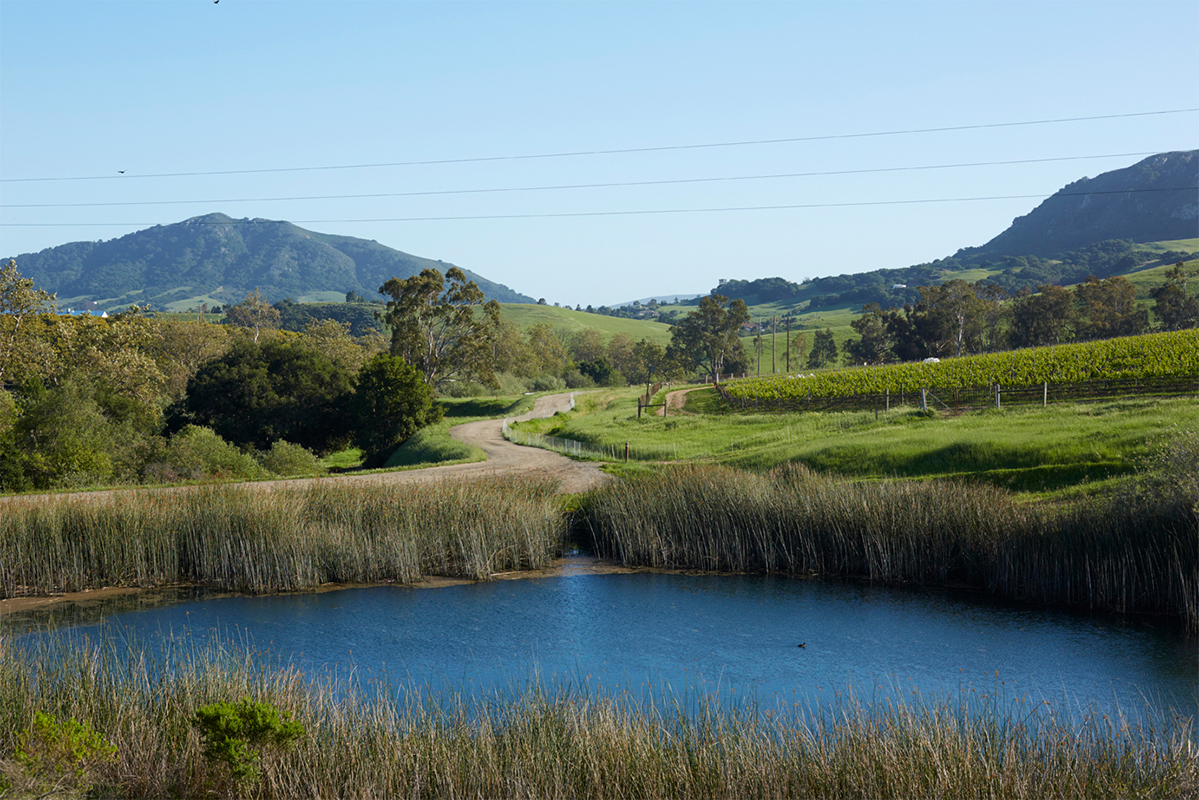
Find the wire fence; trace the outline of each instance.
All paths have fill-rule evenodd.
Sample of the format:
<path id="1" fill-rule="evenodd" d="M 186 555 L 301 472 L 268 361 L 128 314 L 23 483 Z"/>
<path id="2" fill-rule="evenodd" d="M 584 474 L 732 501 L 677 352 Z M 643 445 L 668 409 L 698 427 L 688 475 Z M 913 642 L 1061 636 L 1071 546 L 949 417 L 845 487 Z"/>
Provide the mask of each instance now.
<path id="1" fill-rule="evenodd" d="M 770 411 L 869 411 L 886 413 L 898 406 L 923 405 L 927 410 L 957 413 L 969 410 L 1017 405 L 1047 405 L 1058 402 L 1089 402 L 1099 400 L 1114 400 L 1132 397 L 1169 397 L 1199 395 L 1199 375 L 1181 378 L 1173 377 L 1127 380 L 1111 380 L 1068 383 L 1043 383 L 1025 386 L 1006 386 L 999 384 L 972 387 L 919 389 L 907 392 L 860 394 L 834 397 L 752 398 L 734 398 L 721 386 L 716 387 L 722 397 L 735 406 Z"/>

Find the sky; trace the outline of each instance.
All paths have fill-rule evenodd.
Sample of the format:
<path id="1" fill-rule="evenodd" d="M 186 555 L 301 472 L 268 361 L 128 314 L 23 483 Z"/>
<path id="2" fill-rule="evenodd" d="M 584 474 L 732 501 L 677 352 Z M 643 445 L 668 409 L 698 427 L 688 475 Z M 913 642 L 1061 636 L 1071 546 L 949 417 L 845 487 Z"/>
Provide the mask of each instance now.
<path id="1" fill-rule="evenodd" d="M 205 214 L 288 220 L 311 230 L 361 237 L 419 256 L 451 262 L 523 293 L 574 307 L 711 290 L 721 278 L 784 277 L 792 281 L 928 262 L 986 242 L 1069 182 L 1130 165 L 1153 153 L 1199 148 L 1199 87 L 1193 58 L 1199 35 L 1199 2 L 385 2 L 254 0 L 164 0 L 75 2 L 0 0 L 0 255 L 15 256 L 74 241 L 107 239 Z"/>

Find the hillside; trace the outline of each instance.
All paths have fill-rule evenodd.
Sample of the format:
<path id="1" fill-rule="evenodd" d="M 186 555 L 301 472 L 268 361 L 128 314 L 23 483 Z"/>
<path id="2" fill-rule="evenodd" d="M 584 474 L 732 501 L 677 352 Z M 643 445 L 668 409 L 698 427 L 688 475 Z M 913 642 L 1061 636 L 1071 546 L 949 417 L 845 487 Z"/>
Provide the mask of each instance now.
<path id="1" fill-rule="evenodd" d="M 802 284 L 780 277 L 725 281 L 711 290 L 732 298 L 744 299 L 750 306 L 770 306 L 770 313 L 780 314 L 842 309 L 855 312 L 873 301 L 884 307 L 899 307 L 919 300 L 918 285 L 933 286 L 952 279 L 993 282 L 1012 293 L 1046 284 L 1069 286 L 1084 281 L 1090 274 L 1102 278 L 1196 257 L 1199 230 L 1199 151 L 1158 154 L 1129 167 L 1070 183 L 983 246 L 962 248 L 952 256 L 913 266 L 819 278 Z"/>
<path id="2" fill-rule="evenodd" d="M 1064 187 L 1027 215 L 1017 218 L 1009 228 L 981 247 L 981 252 L 1014 256 L 1033 255 L 1044 257 L 1078 249 L 1108 239 L 1127 239 L 1138 243 L 1195 237 L 1199 228 L 1199 151 L 1160 153 L 1126 168 L 1104 173 L 1092 179 L 1083 178 Z"/>
<path id="3" fill-rule="evenodd" d="M 58 293 L 61 302 L 95 301 L 106 310 L 119 309 L 133 303 L 149 303 L 156 308 L 178 308 L 205 302 L 215 304 L 239 301 L 256 287 L 270 300 L 341 300 L 349 290 L 371 298 L 391 276 L 405 278 L 431 266 L 444 273 L 453 265 L 408 254 L 369 240 L 311 232 L 287 222 L 261 219 L 234 219 L 222 214 L 211 214 L 168 225 L 157 226 L 108 241 L 76 242 L 16 256 L 21 272 L 47 291 Z M 508 303 L 535 302 L 531 298 L 464 269 L 489 298 Z"/>
<path id="4" fill-rule="evenodd" d="M 664 345 L 670 342 L 670 326 L 657 322 L 599 315 L 549 305 L 527 304 L 504 304 L 503 311 L 506 318 L 523 329 L 541 322 L 556 330 L 575 331 L 591 328 L 600 331 L 606 338 L 622 332 L 636 341 L 644 339 Z"/>

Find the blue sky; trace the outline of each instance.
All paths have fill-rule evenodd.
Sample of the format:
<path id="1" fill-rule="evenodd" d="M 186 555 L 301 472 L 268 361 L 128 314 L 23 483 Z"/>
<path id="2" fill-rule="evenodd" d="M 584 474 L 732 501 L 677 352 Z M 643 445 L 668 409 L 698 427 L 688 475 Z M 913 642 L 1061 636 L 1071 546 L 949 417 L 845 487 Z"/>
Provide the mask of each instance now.
<path id="1" fill-rule="evenodd" d="M 1193 51 L 1199 38 L 1199 2 L 812 3 L 802 2 L 290 2 L 269 0 L 78 2 L 0 0 L 0 254 L 17 255 L 72 241 L 115 238 L 147 226 L 209 213 L 291 220 L 309 229 L 368 238 L 407 252 L 458 264 L 527 294 L 574 306 L 709 289 L 721 278 L 785 277 L 792 280 L 920 263 L 984 243 L 1068 182 L 1135 163 L 1144 154 L 1199 147 L 1199 113 L 1145 114 L 1199 108 Z M 1112 119 L 998 127 L 973 127 L 1103 115 Z M 614 150 L 634 152 L 531 158 L 521 156 Z M 968 129 L 878 136 L 860 135 L 936 128 Z M 682 148 L 783 139 L 798 141 Z"/>

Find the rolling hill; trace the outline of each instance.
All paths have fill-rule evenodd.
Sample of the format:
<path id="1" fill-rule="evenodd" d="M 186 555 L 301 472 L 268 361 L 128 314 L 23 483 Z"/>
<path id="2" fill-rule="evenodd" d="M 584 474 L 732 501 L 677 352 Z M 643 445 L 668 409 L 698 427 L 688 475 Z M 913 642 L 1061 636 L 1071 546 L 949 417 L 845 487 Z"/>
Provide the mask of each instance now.
<path id="1" fill-rule="evenodd" d="M 271 301 L 289 298 L 299 301 L 340 300 L 350 291 L 369 297 L 377 296 L 377 289 L 392 276 L 406 278 L 430 266 L 444 273 L 454 265 L 401 252 L 369 240 L 313 232 L 284 221 L 260 219 L 236 219 L 217 213 L 141 230 L 110 241 L 75 242 L 15 257 L 23 275 L 33 279 L 41 288 L 59 294 L 60 304 L 94 301 L 103 309 L 116 310 L 134 303 L 169 309 L 240 301 L 256 287 Z M 464 269 L 489 298 L 506 303 L 533 303 L 534 299 Z"/>

